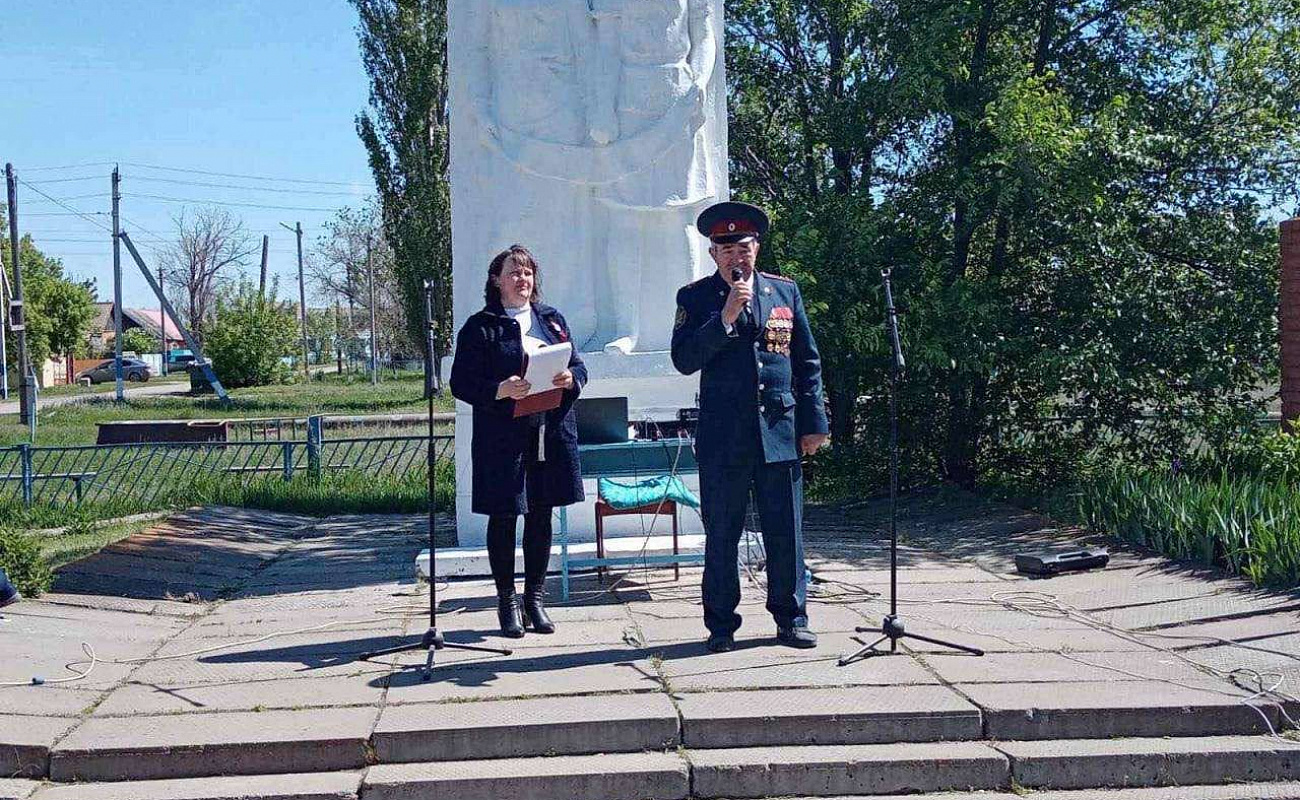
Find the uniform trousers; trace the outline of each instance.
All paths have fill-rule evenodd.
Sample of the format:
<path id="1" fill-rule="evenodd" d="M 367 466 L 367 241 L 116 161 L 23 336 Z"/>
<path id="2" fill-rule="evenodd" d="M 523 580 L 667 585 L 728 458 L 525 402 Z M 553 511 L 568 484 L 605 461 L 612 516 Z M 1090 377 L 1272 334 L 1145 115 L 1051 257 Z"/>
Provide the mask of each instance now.
<path id="1" fill-rule="evenodd" d="M 740 627 L 741 618 L 736 612 L 740 598 L 738 550 L 751 488 L 755 496 L 766 554 L 767 590 L 766 607 L 779 627 L 806 626 L 806 583 L 802 534 L 803 491 L 801 462 L 797 460 L 766 464 L 757 433 L 750 442 L 741 442 L 721 458 L 701 458 L 699 465 L 702 511 L 706 531 L 705 566 L 702 588 L 705 622 L 710 634 L 731 635 Z"/>

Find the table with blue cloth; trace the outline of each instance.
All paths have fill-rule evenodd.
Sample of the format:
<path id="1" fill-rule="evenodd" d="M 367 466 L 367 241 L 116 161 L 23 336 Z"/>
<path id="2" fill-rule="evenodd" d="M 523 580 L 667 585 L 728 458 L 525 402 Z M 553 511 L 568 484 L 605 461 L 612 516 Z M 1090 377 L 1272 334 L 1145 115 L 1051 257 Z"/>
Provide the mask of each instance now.
<path id="1" fill-rule="evenodd" d="M 678 475 L 698 472 L 690 439 L 635 440 L 621 443 L 579 445 L 579 451 L 583 478 L 597 478 L 599 497 L 614 508 L 631 508 L 670 500 L 697 509 L 700 501 L 682 482 Z M 633 564 L 703 564 L 703 554 L 634 555 L 599 558 L 570 558 L 567 508 L 562 507 L 558 510 L 561 553 L 561 598 L 568 600 L 570 570 Z"/>

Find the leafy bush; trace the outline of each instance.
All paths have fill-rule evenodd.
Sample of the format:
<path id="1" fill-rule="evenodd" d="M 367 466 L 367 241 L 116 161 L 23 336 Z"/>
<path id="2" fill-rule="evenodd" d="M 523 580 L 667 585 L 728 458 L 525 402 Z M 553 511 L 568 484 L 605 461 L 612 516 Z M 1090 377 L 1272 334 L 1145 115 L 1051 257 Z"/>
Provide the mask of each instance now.
<path id="1" fill-rule="evenodd" d="M 42 552 L 39 540 L 30 534 L 20 531 L 5 529 L 0 529 L 0 565 L 20 592 L 30 597 L 36 596 L 49 589 L 53 577 L 52 572 Z"/>
<path id="2" fill-rule="evenodd" d="M 217 309 L 204 341 L 205 355 L 212 360 L 214 370 L 228 389 L 287 382 L 291 369 L 281 360 L 294 352 L 297 330 L 294 314 L 289 305 L 270 299 L 249 282 L 241 281 L 236 288 L 218 300 Z"/>

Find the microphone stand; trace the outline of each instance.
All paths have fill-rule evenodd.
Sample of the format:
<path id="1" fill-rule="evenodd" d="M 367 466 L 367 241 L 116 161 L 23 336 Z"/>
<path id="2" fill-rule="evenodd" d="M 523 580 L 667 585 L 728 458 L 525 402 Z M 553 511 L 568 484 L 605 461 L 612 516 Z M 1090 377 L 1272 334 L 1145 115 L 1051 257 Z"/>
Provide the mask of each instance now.
<path id="1" fill-rule="evenodd" d="M 908 632 L 898 614 L 897 599 L 897 550 L 898 544 L 897 521 L 898 467 L 899 458 L 897 401 L 898 386 L 905 368 L 905 362 L 900 342 L 897 315 L 892 295 L 891 270 L 887 268 L 881 271 L 886 303 L 886 323 L 889 331 L 893 354 L 890 376 L 889 408 L 890 420 L 890 610 L 879 629 L 862 627 L 855 628 L 856 632 L 876 632 L 882 634 L 879 638 L 849 655 L 839 659 L 838 665 L 843 666 L 860 659 L 887 654 L 876 647 L 885 641 L 889 641 L 888 654 L 896 654 L 899 639 L 909 638 L 981 656 L 985 653 L 979 649 Z"/>
<path id="2" fill-rule="evenodd" d="M 396 653 L 416 650 L 427 649 L 427 656 L 421 679 L 427 681 L 431 680 L 436 651 L 447 648 L 510 655 L 510 649 L 446 642 L 437 625 L 435 513 L 436 479 L 434 441 L 434 399 L 433 385 L 434 323 L 432 309 L 432 298 L 433 282 L 426 279 L 423 284 L 425 308 L 426 336 L 425 383 L 428 406 L 427 411 L 428 436 L 426 446 L 428 478 L 427 499 L 428 528 L 429 576 L 430 593 L 429 602 L 429 627 L 417 641 L 364 653 L 359 658 L 365 660 Z"/>

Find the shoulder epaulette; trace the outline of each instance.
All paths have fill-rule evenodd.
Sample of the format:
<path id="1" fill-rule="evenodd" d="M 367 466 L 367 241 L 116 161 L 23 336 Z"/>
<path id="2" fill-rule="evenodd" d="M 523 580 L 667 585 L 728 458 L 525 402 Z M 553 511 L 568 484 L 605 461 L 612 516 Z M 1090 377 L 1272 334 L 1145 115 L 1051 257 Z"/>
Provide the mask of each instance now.
<path id="1" fill-rule="evenodd" d="M 759 272 L 763 277 L 790 283 L 794 283 L 794 279 L 776 274 L 765 272 Z"/>

